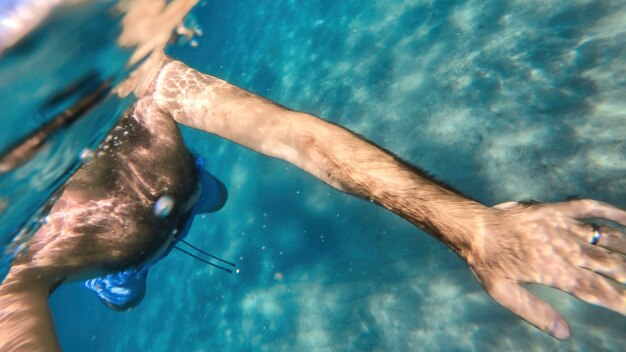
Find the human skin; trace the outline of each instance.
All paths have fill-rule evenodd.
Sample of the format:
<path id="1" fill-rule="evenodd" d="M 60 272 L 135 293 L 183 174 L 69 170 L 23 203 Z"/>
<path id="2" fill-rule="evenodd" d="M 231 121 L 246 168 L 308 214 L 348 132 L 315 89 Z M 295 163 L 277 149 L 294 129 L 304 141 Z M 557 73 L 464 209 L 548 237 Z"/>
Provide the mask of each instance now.
<path id="1" fill-rule="evenodd" d="M 164 56 L 157 67 L 158 73 L 147 92 L 112 132 L 112 137 L 95 152 L 106 152 L 81 168 L 71 179 L 50 213 L 48 222 L 35 234 L 28 252 L 16 261 L 0 291 L 0 345 L 4 351 L 16 346 L 31 350 L 53 350 L 57 345 L 45 299 L 62 282 L 91 277 L 142 264 L 154 257 L 168 244 L 178 220 L 189 208 L 196 191 L 192 163 L 174 121 L 223 137 L 270 156 L 286 160 L 340 190 L 376 203 L 394 212 L 445 243 L 467 262 L 481 284 L 495 300 L 536 327 L 560 339 L 569 337 L 569 329 L 565 320 L 557 311 L 522 287 L 522 283 L 540 283 L 568 292 L 586 301 L 626 314 L 626 296 L 620 283 L 626 279 L 626 264 L 621 254 L 626 254 L 624 236 L 614 229 L 603 227 L 604 236 L 597 247 L 587 242 L 594 231 L 577 218 L 604 218 L 626 225 L 626 211 L 590 199 L 551 204 L 523 204 L 512 202 L 491 208 L 469 199 L 432 179 L 388 152 L 343 128 L 307 114 L 293 111 L 215 78 L 196 71 Z M 164 194 L 174 196 L 176 207 L 166 219 L 157 219 L 152 213 L 155 202 Z"/>
<path id="2" fill-rule="evenodd" d="M 622 233 L 609 227 L 602 227 L 603 239 L 596 247 L 588 242 L 593 234 L 592 226 L 579 220 L 587 218 L 603 218 L 625 225 L 626 211 L 594 200 L 576 200 L 551 204 L 535 204 L 508 202 L 492 207 L 484 206 L 437 182 L 418 169 L 412 167 L 387 151 L 341 127 L 304 113 L 293 111 L 213 77 L 198 72 L 179 62 L 167 62 L 156 81 L 155 101 L 179 123 L 226 138 L 267 155 L 288 161 L 338 189 L 378 204 L 402 217 L 445 243 L 466 261 L 485 290 L 499 303 L 536 327 L 561 340 L 569 337 L 569 328 L 566 321 L 556 310 L 520 285 L 526 283 L 536 283 L 551 286 L 574 295 L 587 302 L 600 305 L 626 315 L 626 294 L 622 285 L 626 280 L 626 242 Z M 204 87 L 200 89 L 189 89 L 185 87 Z"/>
<path id="3" fill-rule="evenodd" d="M 484 206 L 439 183 L 385 150 L 343 128 L 308 114 L 293 111 L 211 76 L 205 75 L 164 56 L 159 49 L 159 43 L 155 52 L 129 81 L 139 100 L 111 133 L 122 145 L 103 144 L 98 151 L 109 151 L 86 164 L 74 175 L 50 212 L 49 221 L 33 237 L 29 251 L 15 262 L 5 282 L 0 288 L 0 350 L 52 351 L 59 348 L 46 300 L 49 294 L 61 283 L 95 276 L 142 264 L 157 256 L 169 242 L 179 219 L 193 202 L 196 192 L 192 164 L 175 122 L 223 137 L 267 155 L 288 161 L 333 187 L 378 204 L 402 217 L 445 243 L 467 262 L 481 284 L 495 300 L 536 327 L 560 339 L 569 337 L 569 326 L 558 312 L 521 286 L 526 283 L 540 283 L 568 292 L 590 303 L 597 304 L 626 315 L 626 297 L 622 284 L 626 279 L 626 242 L 623 235 L 614 229 L 602 227 L 603 236 L 597 247 L 587 243 L 593 233 L 591 226 L 578 220 L 588 218 L 604 218 L 626 225 L 626 212 L 606 204 L 590 200 L 579 200 L 550 204 L 525 204 L 512 202 L 493 207 Z M 153 204 L 164 194 L 173 195 L 177 207 L 166 219 L 154 219 Z"/>

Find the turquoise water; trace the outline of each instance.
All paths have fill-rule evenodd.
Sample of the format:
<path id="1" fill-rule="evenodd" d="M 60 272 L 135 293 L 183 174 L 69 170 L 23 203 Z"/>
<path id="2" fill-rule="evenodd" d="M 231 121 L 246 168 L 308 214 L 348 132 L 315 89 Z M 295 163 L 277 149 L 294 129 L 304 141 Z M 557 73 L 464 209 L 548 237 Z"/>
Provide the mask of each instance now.
<path id="1" fill-rule="evenodd" d="M 490 205 L 513 199 L 559 200 L 571 195 L 595 198 L 626 208 L 626 142 L 626 34 L 626 2 L 547 1 L 537 4 L 520 1 L 493 2 L 465 1 L 321 1 L 276 1 L 251 4 L 245 1 L 207 1 L 191 13 L 205 35 L 197 38 L 197 47 L 186 45 L 169 49 L 172 55 L 195 67 L 293 108 L 324 116 L 355 131 L 439 176 L 470 196 Z M 548 351 L 626 350 L 626 318 L 547 288 L 531 288 L 562 312 L 571 324 L 573 338 L 562 343 L 542 334 L 496 304 L 479 286 L 464 263 L 444 246 L 382 208 L 341 194 L 288 164 L 265 157 L 221 139 L 184 128 L 188 146 L 206 158 L 209 169 L 229 188 L 229 200 L 221 211 L 196 220 L 187 240 L 238 264 L 240 273 L 229 275 L 174 252 L 150 271 L 147 296 L 139 307 L 127 313 L 112 312 L 78 284 L 63 285 L 50 299 L 61 343 L 65 351 L 277 351 L 403 351 Z"/>

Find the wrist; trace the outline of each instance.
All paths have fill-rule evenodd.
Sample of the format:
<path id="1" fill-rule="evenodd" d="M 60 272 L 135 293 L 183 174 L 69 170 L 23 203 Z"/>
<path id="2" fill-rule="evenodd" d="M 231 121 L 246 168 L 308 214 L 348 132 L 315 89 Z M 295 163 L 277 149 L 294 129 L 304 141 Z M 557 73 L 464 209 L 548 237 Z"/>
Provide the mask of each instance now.
<path id="1" fill-rule="evenodd" d="M 440 216 L 437 217 L 439 220 L 437 237 L 461 256 L 469 262 L 473 261 L 473 256 L 481 251 L 482 244 L 486 226 L 493 211 L 488 207 L 482 204 L 465 198 L 463 201 L 447 204 L 442 211 Z"/>
<path id="2" fill-rule="evenodd" d="M 420 189 L 421 194 L 408 197 L 401 196 L 393 200 L 392 205 L 381 203 L 385 207 L 395 212 L 429 234 L 443 242 L 465 259 L 470 260 L 470 258 L 482 241 L 485 226 L 492 215 L 492 209 L 482 204 L 467 198 L 450 190 L 433 185 L 436 189 L 429 189 L 423 185 Z"/>

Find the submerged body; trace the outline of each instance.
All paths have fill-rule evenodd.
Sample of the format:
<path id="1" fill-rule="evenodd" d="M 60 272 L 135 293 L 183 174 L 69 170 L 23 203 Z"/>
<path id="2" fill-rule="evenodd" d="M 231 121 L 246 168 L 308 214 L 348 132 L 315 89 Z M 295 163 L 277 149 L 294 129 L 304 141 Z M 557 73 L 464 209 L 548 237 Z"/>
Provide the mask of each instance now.
<path id="1" fill-rule="evenodd" d="M 555 309 L 522 287 L 526 283 L 537 283 L 551 286 L 570 293 L 586 301 L 626 314 L 626 293 L 620 283 L 626 281 L 626 240 L 620 232 L 607 227 L 595 228 L 578 220 L 588 218 L 605 218 L 626 225 L 626 212 L 601 202 L 582 200 L 551 204 L 523 204 L 515 202 L 489 207 L 467 198 L 381 148 L 343 128 L 308 114 L 293 111 L 211 76 L 200 73 L 177 61 L 172 61 L 157 50 L 130 78 L 144 84 L 129 84 L 139 99 L 95 153 L 94 159 L 86 163 L 71 179 L 50 212 L 49 220 L 33 237 L 30 250 L 15 262 L 5 282 L 0 287 L 0 350 L 50 351 L 58 348 L 47 303 L 48 294 L 62 282 L 97 276 L 139 266 L 159 256 L 171 241 L 173 232 L 197 198 L 197 180 L 192 158 L 182 142 L 176 122 L 223 137 L 266 155 L 286 160 L 337 189 L 376 203 L 400 216 L 443 242 L 465 260 L 487 292 L 502 305 L 541 330 L 559 339 L 566 339 L 570 333 L 566 321 Z M 174 206 L 165 217 L 156 216 L 155 206 L 164 195 L 172 198 Z M 194 2 L 172 1 L 162 13 L 171 14 Z M 590 244 L 589 239 L 596 231 L 604 234 L 600 240 Z M 136 24 L 147 18 L 140 15 L 130 24 Z"/>
<path id="2" fill-rule="evenodd" d="M 60 275 L 74 277 L 92 276 L 98 273 L 115 271 L 146 262 L 167 242 L 181 215 L 191 207 L 192 196 L 197 192 L 197 175 L 193 160 L 183 143 L 175 123 L 155 112 L 142 99 L 116 126 L 103 145 L 96 150 L 94 158 L 83 166 L 70 180 L 48 215 L 46 223 L 33 238 L 29 252 L 14 264 L 17 268 L 25 260 L 30 268 L 46 267 L 53 272 L 52 263 L 57 267 Z M 159 198 L 166 195 L 173 198 L 175 206 L 169 217 L 158 217 L 154 215 L 154 207 Z M 78 244 L 69 241 L 74 235 L 82 238 Z M 90 266 L 93 271 L 83 272 L 80 268 Z M 63 253 L 63 257 L 55 257 L 54 253 Z"/>
<path id="3" fill-rule="evenodd" d="M 21 329 L 7 327 L 7 318 L 12 324 L 33 322 L 28 318 L 36 300 L 47 299 L 48 290 L 66 281 L 89 278 L 140 266 L 155 258 L 167 247 L 180 220 L 190 209 L 198 196 L 198 175 L 193 158 L 184 145 L 176 123 L 169 117 L 160 112 L 151 99 L 147 97 L 139 100 L 118 123 L 101 146 L 95 152 L 93 157 L 78 170 L 66 185 L 42 226 L 32 238 L 29 250 L 15 261 L 7 278 L 0 288 L 0 297 L 16 292 L 36 288 L 41 293 L 33 298 L 10 303 L 0 298 L 0 332 L 0 350 L 7 350 L 5 343 L 22 341 L 23 346 L 15 345 L 10 348 L 33 350 L 28 340 L 11 334 Z M 174 206 L 166 216 L 155 216 L 155 204 L 164 196 L 172 197 Z"/>

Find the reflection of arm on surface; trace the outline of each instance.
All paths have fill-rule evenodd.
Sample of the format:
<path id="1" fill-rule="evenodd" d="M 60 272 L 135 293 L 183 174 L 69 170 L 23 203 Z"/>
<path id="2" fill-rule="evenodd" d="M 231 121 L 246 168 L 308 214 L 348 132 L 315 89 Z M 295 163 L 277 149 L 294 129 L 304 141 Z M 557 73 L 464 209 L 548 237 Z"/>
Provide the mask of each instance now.
<path id="1" fill-rule="evenodd" d="M 5 151 L 0 151 L 0 173 L 7 172 L 16 168 L 26 162 L 31 158 L 45 146 L 49 139 L 61 130 L 76 122 L 90 109 L 100 102 L 110 92 L 109 82 L 103 82 L 95 86 L 90 88 L 89 92 L 70 107 L 51 119 L 39 129 L 33 132 L 22 140 L 11 146 Z M 78 90 L 83 89 L 82 82 L 80 82 L 75 86 L 70 86 L 63 94 L 71 95 L 82 93 Z M 60 94 L 59 97 L 51 97 L 51 103 L 56 99 L 65 99 Z M 91 76 L 86 76 L 86 80 L 91 79 Z M 77 89 L 78 93 L 72 91 L 72 89 Z"/>

